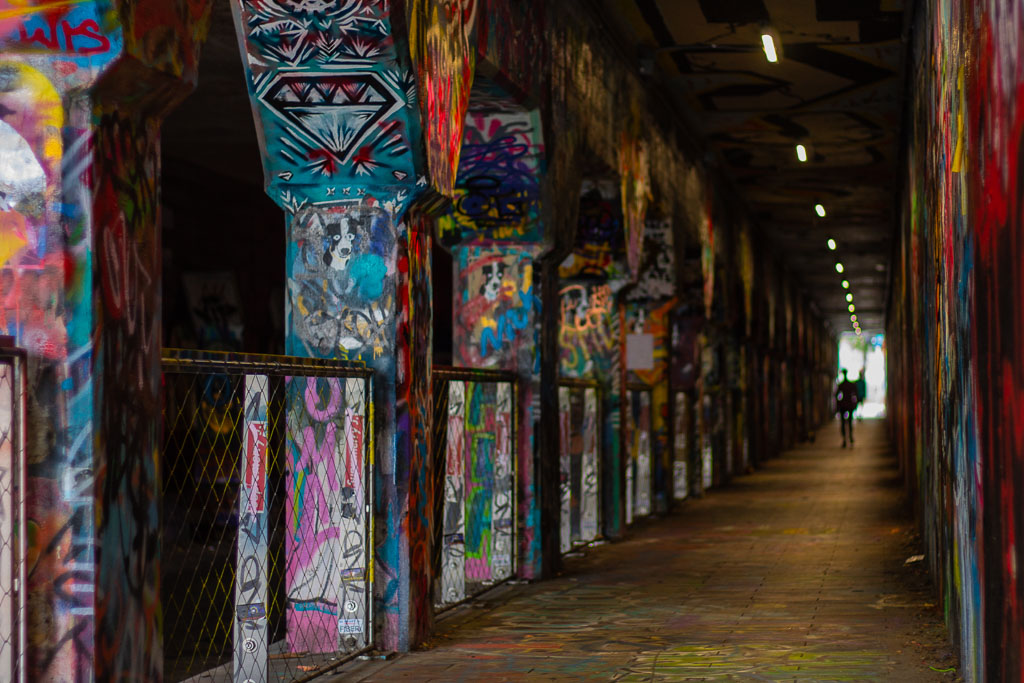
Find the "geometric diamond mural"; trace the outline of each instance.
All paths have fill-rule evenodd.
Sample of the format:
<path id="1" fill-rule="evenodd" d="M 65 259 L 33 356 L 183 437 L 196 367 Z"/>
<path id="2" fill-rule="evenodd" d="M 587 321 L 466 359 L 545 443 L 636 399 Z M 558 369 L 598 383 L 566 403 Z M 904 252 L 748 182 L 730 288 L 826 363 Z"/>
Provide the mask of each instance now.
<path id="1" fill-rule="evenodd" d="M 300 133 L 333 157 L 339 165 L 346 165 L 372 133 L 381 134 L 378 123 L 402 107 L 399 95 L 388 88 L 387 84 L 374 72 L 345 73 L 303 72 L 279 72 L 259 96 L 260 100 L 288 124 L 292 133 Z"/>

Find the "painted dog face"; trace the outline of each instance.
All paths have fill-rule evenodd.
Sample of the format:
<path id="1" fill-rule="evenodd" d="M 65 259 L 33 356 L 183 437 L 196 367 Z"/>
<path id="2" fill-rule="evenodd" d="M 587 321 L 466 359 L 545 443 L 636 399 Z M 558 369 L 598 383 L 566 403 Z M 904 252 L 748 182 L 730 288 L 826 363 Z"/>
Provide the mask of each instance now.
<path id="1" fill-rule="evenodd" d="M 495 301 L 500 293 L 504 272 L 504 263 L 496 262 L 483 265 L 482 270 L 485 280 L 480 289 L 480 293 L 489 301 Z"/>
<path id="2" fill-rule="evenodd" d="M 323 261 L 326 266 L 335 270 L 344 270 L 350 260 L 355 239 L 355 234 L 352 230 L 348 217 L 342 217 L 336 221 L 327 224 L 326 229 L 328 241 L 323 257 Z"/>

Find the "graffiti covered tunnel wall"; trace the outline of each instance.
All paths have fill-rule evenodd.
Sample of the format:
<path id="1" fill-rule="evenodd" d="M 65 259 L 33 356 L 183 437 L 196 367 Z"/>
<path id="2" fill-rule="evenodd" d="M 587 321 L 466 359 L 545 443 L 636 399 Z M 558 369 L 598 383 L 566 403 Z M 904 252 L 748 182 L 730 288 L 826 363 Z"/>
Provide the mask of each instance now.
<path id="1" fill-rule="evenodd" d="M 894 264 L 889 315 L 891 422 L 907 486 L 915 498 L 930 563 L 954 641 L 959 645 L 965 680 L 1020 680 L 1024 672 L 1024 576 L 1018 570 L 1024 560 L 1019 539 L 1024 528 L 1021 396 L 1024 363 L 1019 342 L 1024 315 L 1020 309 L 1022 248 L 1021 157 L 1024 16 L 1018 3 L 1002 0 L 968 3 L 934 0 L 919 4 L 913 23 L 913 48 L 910 65 L 911 106 L 907 114 L 902 222 Z"/>

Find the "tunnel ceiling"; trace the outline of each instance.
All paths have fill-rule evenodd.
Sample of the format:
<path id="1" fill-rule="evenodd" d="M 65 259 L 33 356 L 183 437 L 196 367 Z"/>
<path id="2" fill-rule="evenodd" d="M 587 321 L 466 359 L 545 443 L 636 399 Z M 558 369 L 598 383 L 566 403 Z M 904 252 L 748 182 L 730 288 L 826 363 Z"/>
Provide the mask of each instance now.
<path id="1" fill-rule="evenodd" d="M 852 329 L 841 279 L 849 279 L 858 317 L 866 331 L 881 331 L 884 325 L 884 300 L 894 222 L 895 160 L 900 119 L 900 66 L 904 0 L 603 0 L 611 25 L 627 32 L 624 38 L 635 47 L 642 63 L 653 64 L 657 78 L 668 81 L 673 95 L 692 110 L 745 200 L 751 215 L 837 331 Z M 761 26 L 771 26 L 782 44 L 779 62 L 769 64 L 761 48 Z M 801 164 L 794 148 L 800 142 L 808 148 L 809 160 Z M 826 218 L 819 218 L 813 208 L 819 202 L 826 208 Z M 836 259 L 845 265 L 844 277 L 836 274 Z M 827 239 L 836 239 L 838 251 L 828 251 Z"/>

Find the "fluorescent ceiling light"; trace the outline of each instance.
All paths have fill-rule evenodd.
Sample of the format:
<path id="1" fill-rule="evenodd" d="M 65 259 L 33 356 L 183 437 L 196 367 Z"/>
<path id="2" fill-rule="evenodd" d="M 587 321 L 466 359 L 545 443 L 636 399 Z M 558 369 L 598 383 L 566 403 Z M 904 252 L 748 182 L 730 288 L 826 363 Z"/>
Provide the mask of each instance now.
<path id="1" fill-rule="evenodd" d="M 835 265 L 835 268 L 838 273 L 842 273 L 844 272 L 844 268 L 842 263 L 837 262 Z"/>
<path id="2" fill-rule="evenodd" d="M 806 162 L 808 157 L 807 156 L 807 151 L 804 145 L 800 144 L 796 144 L 796 151 L 797 157 L 800 162 Z"/>
<path id="3" fill-rule="evenodd" d="M 852 313 L 856 311 L 855 306 L 854 304 L 850 304 L 848 307 L 849 312 Z"/>
<path id="4" fill-rule="evenodd" d="M 844 289 L 849 289 L 850 285 L 849 281 L 847 280 L 843 280 L 841 284 Z"/>
<path id="5" fill-rule="evenodd" d="M 771 63 L 775 63 L 778 61 L 778 57 L 774 40 L 771 34 L 766 32 L 762 34 L 761 38 L 762 40 L 763 48 L 767 61 Z"/>
<path id="6" fill-rule="evenodd" d="M 846 298 L 847 302 L 852 302 L 853 298 L 853 297 L 852 293 L 847 293 Z"/>
<path id="7" fill-rule="evenodd" d="M 827 242 L 827 245 L 830 250 L 836 250 L 837 246 L 835 240 L 830 238 Z"/>
<path id="8" fill-rule="evenodd" d="M 821 203 L 817 203 L 814 208 L 818 216 L 823 218 L 827 215 L 824 207 Z"/>

